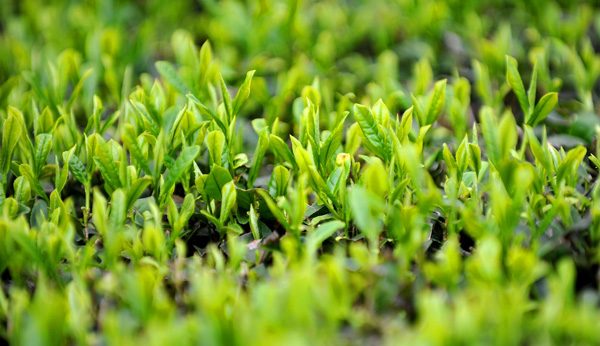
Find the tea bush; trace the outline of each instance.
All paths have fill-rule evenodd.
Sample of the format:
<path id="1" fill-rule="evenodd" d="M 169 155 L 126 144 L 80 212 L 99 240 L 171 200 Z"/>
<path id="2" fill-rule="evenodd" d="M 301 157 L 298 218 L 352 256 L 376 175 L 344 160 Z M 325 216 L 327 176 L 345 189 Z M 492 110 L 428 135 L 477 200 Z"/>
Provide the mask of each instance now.
<path id="1" fill-rule="evenodd" d="M 11 344 L 157 344 L 256 345 L 369 344 L 599 344 L 600 226 L 598 80 L 600 73 L 600 13 L 594 2 L 518 0 L 226 1 L 7 0 L 0 4 L 0 339 Z"/>

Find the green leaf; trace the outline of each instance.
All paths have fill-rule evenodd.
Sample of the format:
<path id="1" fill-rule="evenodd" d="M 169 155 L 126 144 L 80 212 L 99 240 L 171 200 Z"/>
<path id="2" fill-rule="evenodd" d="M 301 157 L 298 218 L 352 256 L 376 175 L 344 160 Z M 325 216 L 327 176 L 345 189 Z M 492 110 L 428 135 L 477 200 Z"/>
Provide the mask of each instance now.
<path id="1" fill-rule="evenodd" d="M 252 165 L 248 174 L 247 188 L 253 187 L 255 181 L 258 176 L 266 152 L 269 146 L 269 136 L 266 131 L 260 133 L 258 142 L 252 160 Z"/>
<path id="2" fill-rule="evenodd" d="M 176 183 L 188 170 L 192 165 L 193 162 L 200 153 L 200 147 L 195 145 L 183 149 L 174 164 L 169 170 L 165 178 L 162 187 L 161 185 L 160 197 L 159 199 L 161 208 L 164 207 L 167 197 L 167 193 L 169 193 Z"/>
<path id="3" fill-rule="evenodd" d="M 533 109 L 532 109 L 535 104 L 535 101 L 537 89 L 537 83 L 538 73 L 537 71 L 538 67 L 537 60 L 534 64 L 531 81 L 530 80 L 530 85 L 528 91 L 528 93 L 529 113 L 532 113 Z"/>
<path id="4" fill-rule="evenodd" d="M 101 118 L 104 108 L 101 99 L 96 95 L 94 95 L 93 100 L 93 109 L 91 119 L 88 119 L 88 125 L 85 130 L 86 133 L 91 130 L 91 129 L 92 124 L 97 133 L 101 132 L 100 131 L 101 125 Z"/>
<path id="5" fill-rule="evenodd" d="M 589 156 L 589 160 L 595 165 L 597 169 L 600 169 L 600 160 L 593 154 Z"/>
<path id="6" fill-rule="evenodd" d="M 48 107 L 45 107 L 38 119 L 37 126 L 34 126 L 36 134 L 37 133 L 48 133 L 52 132 L 56 123 L 52 114 L 52 113 Z"/>
<path id="7" fill-rule="evenodd" d="M 212 49 L 209 40 L 206 40 L 203 44 L 200 50 L 200 60 L 198 66 L 198 70 L 199 78 L 198 78 L 200 85 L 205 85 L 207 77 L 211 63 L 212 57 Z"/>
<path id="8" fill-rule="evenodd" d="M 335 220 L 323 224 L 316 228 L 316 230 L 308 235 L 306 242 L 307 252 L 312 255 L 321 246 L 324 241 L 333 235 L 336 231 L 345 228 L 345 223 L 341 221 Z"/>
<path id="9" fill-rule="evenodd" d="M 240 87 L 237 93 L 233 102 L 233 114 L 238 115 L 244 105 L 249 97 L 251 88 L 251 83 L 255 70 L 247 72 L 245 79 L 243 83 Z"/>
<path id="10" fill-rule="evenodd" d="M 443 149 L 442 153 L 444 161 L 450 174 L 448 175 L 457 175 L 458 172 L 456 160 L 448 148 L 445 142 L 443 145 Z"/>
<path id="11" fill-rule="evenodd" d="M 475 90 L 480 97 L 483 101 L 484 105 L 493 106 L 493 99 L 492 90 L 489 73 L 487 66 L 476 60 L 473 60 L 472 62 L 475 79 Z"/>
<path id="12" fill-rule="evenodd" d="M 165 133 L 161 131 L 158 137 L 154 138 L 154 137 L 150 135 L 145 139 L 151 138 L 151 140 L 155 141 L 154 146 L 153 154 L 154 162 L 154 172 L 153 176 L 155 180 L 155 189 L 156 189 L 162 172 L 165 164 L 165 148 L 166 146 L 164 137 Z"/>
<path id="13" fill-rule="evenodd" d="M 228 117 L 228 122 L 229 124 L 233 120 L 234 114 L 232 106 L 232 103 L 231 96 L 223 79 L 222 75 L 219 75 L 220 79 L 220 83 L 221 91 L 223 98 L 224 107 Z"/>
<path id="14" fill-rule="evenodd" d="M 269 209 L 273 215 L 282 226 L 287 230 L 291 229 L 290 228 L 289 222 L 279 207 L 274 201 L 268 193 L 268 192 L 262 189 L 257 189 L 256 192 L 263 198 Z"/>
<path id="15" fill-rule="evenodd" d="M 34 172 L 36 177 L 39 177 L 41 171 L 43 166 L 47 163 L 47 159 L 49 154 L 52 147 L 52 135 L 48 134 L 41 134 L 36 137 L 35 144 L 36 142 L 35 151 L 35 168 Z"/>
<path id="16" fill-rule="evenodd" d="M 83 184 L 86 185 L 88 184 L 88 176 L 86 170 L 86 168 L 77 155 L 71 155 L 69 159 L 69 170 L 78 181 Z"/>
<path id="17" fill-rule="evenodd" d="M 18 143 L 21 132 L 21 125 L 19 121 L 13 114 L 9 113 L 8 119 L 4 122 L 2 135 L 2 148 L 0 148 L 0 172 L 5 182 L 6 181 L 15 148 Z"/>
<path id="18" fill-rule="evenodd" d="M 135 100 L 131 99 L 130 102 L 132 103 L 133 107 L 138 115 L 143 119 L 144 124 L 148 124 L 150 128 L 150 132 L 155 136 L 157 136 L 161 129 L 161 123 L 150 114 L 147 109 L 145 105 Z"/>
<path id="19" fill-rule="evenodd" d="M 112 194 L 111 198 L 109 219 L 108 226 L 108 232 L 114 232 L 120 229 L 125 223 L 127 215 L 126 200 L 126 196 L 125 192 L 121 189 L 116 189 Z"/>
<path id="20" fill-rule="evenodd" d="M 216 217 L 209 213 L 205 210 L 201 210 L 200 213 L 206 217 L 209 221 L 215 225 L 221 234 L 222 235 L 221 230 L 223 227 L 223 225 L 220 220 L 216 218 Z"/>
<path id="21" fill-rule="evenodd" d="M 138 144 L 137 137 L 133 128 L 130 124 L 125 124 L 124 131 L 122 137 L 123 144 L 135 161 L 144 172 L 148 175 L 152 176 L 152 171 L 148 163 L 147 158 L 143 156 L 142 150 Z"/>
<path id="22" fill-rule="evenodd" d="M 498 127 L 499 127 L 499 138 L 503 139 L 499 143 L 500 147 L 500 151 L 501 157 L 505 157 L 510 155 L 511 150 L 515 149 L 518 141 L 517 125 L 513 115 L 511 111 L 507 110 L 504 114 L 500 120 Z"/>
<path id="23" fill-rule="evenodd" d="M 481 150 L 479 146 L 473 143 L 469 143 L 470 162 L 478 178 L 481 179 L 480 174 L 482 166 L 481 155 Z"/>
<path id="24" fill-rule="evenodd" d="M 459 146 L 456 152 L 456 157 L 457 167 L 459 175 L 462 175 L 468 167 L 470 156 L 467 136 L 465 134 L 465 137 Z"/>
<path id="25" fill-rule="evenodd" d="M 290 179 L 290 174 L 289 170 L 284 167 L 285 166 L 277 165 L 273 170 L 269 183 L 269 192 L 275 197 L 284 196 L 286 193 Z"/>
<path id="26" fill-rule="evenodd" d="M 38 179 L 34 176 L 33 172 L 28 164 L 21 164 L 19 167 L 19 171 L 21 175 L 25 177 L 29 183 L 29 184 L 32 189 L 37 195 L 41 197 L 48 203 L 50 203 L 49 199 Z"/>
<path id="27" fill-rule="evenodd" d="M 28 202 L 31 198 L 31 190 L 30 185 L 27 179 L 23 176 L 20 176 L 15 179 L 14 184 L 14 197 L 17 202 L 24 204 Z"/>
<path id="28" fill-rule="evenodd" d="M 179 75 L 176 70 L 174 66 L 170 63 L 166 61 L 157 61 L 155 65 L 160 75 L 180 93 L 185 95 L 193 91 L 184 81 Z"/>
<path id="29" fill-rule="evenodd" d="M 80 95 L 81 91 L 83 88 L 84 83 L 92 73 L 94 68 L 90 68 L 84 72 L 82 76 L 77 83 L 69 97 L 69 99 L 65 108 L 68 110 L 70 110 L 74 102 L 78 97 Z"/>
<path id="30" fill-rule="evenodd" d="M 300 174 L 307 173 L 312 188 L 319 193 L 323 193 L 327 197 L 335 204 L 338 204 L 338 200 L 333 194 L 327 185 L 326 182 L 317 170 L 312 159 L 311 158 L 308 151 L 304 149 L 299 141 L 293 137 L 291 137 L 295 159 L 299 167 Z"/>
<path id="31" fill-rule="evenodd" d="M 269 144 L 272 151 L 283 163 L 291 164 L 293 168 L 297 171 L 298 170 L 298 166 L 294 158 L 292 151 L 284 141 L 279 136 L 271 134 L 269 137 Z"/>
<path id="32" fill-rule="evenodd" d="M 560 164 L 557 171 L 557 181 L 560 182 L 563 180 L 570 178 L 576 179 L 577 171 L 582 162 L 585 157 L 587 150 L 584 146 L 579 146 L 575 148 L 570 150 Z"/>
<path id="33" fill-rule="evenodd" d="M 350 165 L 352 160 L 350 156 L 346 153 L 341 153 L 336 157 L 335 168 L 330 174 L 327 181 L 327 185 L 334 194 L 338 192 L 342 186 L 345 188 L 347 180 L 349 176 L 351 169 Z"/>
<path id="34" fill-rule="evenodd" d="M 233 180 L 228 170 L 219 166 L 215 166 L 210 172 L 208 176 L 204 185 L 204 190 L 208 196 L 215 200 L 220 201 L 222 200 L 222 189 L 224 185 Z"/>
<path id="35" fill-rule="evenodd" d="M 114 123 L 119 117 L 121 113 L 121 111 L 120 110 L 116 110 L 108 119 L 106 119 L 104 123 L 101 127 L 99 131 L 99 134 L 103 135 Z"/>
<path id="36" fill-rule="evenodd" d="M 486 146 L 487 154 L 492 164 L 496 165 L 500 162 L 501 156 L 500 139 L 498 131 L 498 126 L 495 119 L 495 116 L 492 109 L 488 106 L 484 106 L 481 110 L 479 115 L 482 132 Z"/>
<path id="37" fill-rule="evenodd" d="M 106 234 L 108 226 L 106 220 L 107 222 L 107 201 L 98 188 L 95 188 L 93 192 L 93 205 L 92 209 L 93 221 L 94 225 L 100 234 L 104 236 Z"/>
<path id="38" fill-rule="evenodd" d="M 536 160 L 546 169 L 548 173 L 552 172 L 551 169 L 551 165 L 538 140 L 534 133 L 533 128 L 525 124 L 524 128 L 527 140 L 532 153 Z"/>
<path id="39" fill-rule="evenodd" d="M 136 179 L 127 190 L 126 197 L 126 210 L 129 211 L 140 197 L 144 191 L 153 181 L 151 177 L 141 177 L 143 178 Z"/>
<path id="40" fill-rule="evenodd" d="M 69 167 L 70 157 L 74 155 L 75 146 L 68 151 L 63 153 L 63 168 L 59 170 L 58 158 L 56 158 L 56 168 L 55 185 L 55 189 L 60 197 L 60 194 L 66 185 L 68 179 Z"/>
<path id="41" fill-rule="evenodd" d="M 186 118 L 187 104 L 178 112 L 176 119 L 171 126 L 171 127 L 168 138 L 171 143 L 175 142 L 176 141 L 176 137 L 180 132 L 180 125 L 181 125 L 184 118 Z"/>
<path id="42" fill-rule="evenodd" d="M 362 131 L 358 123 L 354 122 L 347 131 L 345 144 L 344 151 L 350 155 L 354 155 L 359 148 L 362 142 L 363 142 L 362 137 Z"/>
<path id="43" fill-rule="evenodd" d="M 389 187 L 388 186 L 388 174 L 382 161 L 377 158 L 371 158 L 368 163 L 366 168 L 361 178 L 364 183 L 364 186 L 370 191 L 379 196 L 384 197 L 387 195 Z"/>
<path id="44" fill-rule="evenodd" d="M 308 134 L 308 138 L 312 140 L 317 143 L 320 143 L 320 126 L 319 113 L 317 108 L 314 103 L 309 100 L 311 99 L 305 99 L 309 106 L 304 110 L 305 118 L 305 128 Z"/>
<path id="45" fill-rule="evenodd" d="M 370 109 L 364 106 L 359 104 L 354 104 L 354 114 L 357 121 L 370 147 L 377 155 L 385 160 L 387 160 L 385 155 L 386 151 L 384 147 L 385 143 L 380 133 L 377 125 Z"/>
<path id="46" fill-rule="evenodd" d="M 550 92 L 552 93 L 545 94 L 540 100 L 535 107 L 531 115 L 528 119 L 526 123 L 530 126 L 534 127 L 547 117 L 550 112 L 554 109 L 558 102 L 558 94 L 554 92 Z"/>
<path id="47" fill-rule="evenodd" d="M 412 109 L 413 107 L 413 113 L 416 115 L 419 126 L 423 126 L 427 125 L 427 114 L 424 109 L 422 105 L 416 97 L 411 93 L 411 99 L 413 104 Z"/>
<path id="48" fill-rule="evenodd" d="M 208 133 L 205 139 L 209 154 L 210 162 L 211 166 L 215 165 L 219 166 L 223 166 L 223 155 L 226 154 L 225 137 L 223 133 L 217 130 L 215 130 Z"/>
<path id="49" fill-rule="evenodd" d="M 375 119 L 376 123 L 386 128 L 388 127 L 390 120 L 390 114 L 389 110 L 382 100 L 383 99 L 379 99 L 373 106 L 372 108 L 372 112 Z"/>
<path id="50" fill-rule="evenodd" d="M 520 74 L 518 70 L 518 65 L 516 60 L 510 56 L 506 56 L 507 70 L 506 75 L 507 81 L 510 86 L 517 97 L 522 110 L 525 115 L 529 114 L 529 104 L 527 95 Z"/>
<path id="51" fill-rule="evenodd" d="M 36 75 L 29 71 L 24 71 L 22 74 L 23 78 L 31 85 L 32 89 L 35 94 L 45 105 L 50 107 L 55 114 L 58 114 L 55 104 L 50 100 L 42 87 L 42 85 Z"/>
<path id="52" fill-rule="evenodd" d="M 306 213 L 306 207 L 308 203 L 306 191 L 306 186 L 307 176 L 303 175 L 298 178 L 297 183 L 294 189 L 288 189 L 287 201 L 289 201 L 289 206 L 287 209 L 289 221 L 290 230 L 297 234 L 300 230 L 301 226 L 304 221 Z M 321 200 L 325 200 L 322 195 L 320 195 Z"/>
<path id="53" fill-rule="evenodd" d="M 224 122 L 214 113 L 197 99 L 194 95 L 188 93 L 187 98 L 190 100 L 195 104 L 196 104 L 200 111 L 200 112 L 203 116 L 215 121 L 224 134 L 228 132 L 228 128 Z"/>
<path id="54" fill-rule="evenodd" d="M 173 198 L 167 198 L 167 218 L 172 228 L 174 228 L 175 223 L 179 217 L 179 213 L 176 206 L 174 201 Z"/>
<path id="55" fill-rule="evenodd" d="M 258 216 L 256 210 L 255 210 L 253 205 L 251 203 L 250 208 L 249 215 L 250 221 L 250 225 L 251 231 L 255 240 L 260 239 L 261 235 L 259 226 L 258 225 Z"/>
<path id="56" fill-rule="evenodd" d="M 191 217 L 194 213 L 195 209 L 195 201 L 194 197 L 191 193 L 186 195 L 182 204 L 180 208 L 179 216 L 174 227 L 174 231 L 172 235 L 174 238 L 178 236 L 181 231 L 186 225 Z"/>
<path id="57" fill-rule="evenodd" d="M 445 101 L 445 93 L 447 80 L 445 79 L 435 83 L 434 91 L 429 101 L 427 109 L 426 121 L 426 125 L 433 124 L 437 120 L 441 113 L 443 109 Z"/>
<path id="58" fill-rule="evenodd" d="M 221 191 L 222 197 L 220 220 L 221 223 L 225 224 L 235 204 L 237 197 L 235 185 L 233 181 L 230 181 L 223 186 Z"/>
<path id="59" fill-rule="evenodd" d="M 95 163 L 100 171 L 105 181 L 113 190 L 113 191 L 123 186 L 122 185 L 119 174 L 119 171 L 117 167 L 110 149 L 107 143 L 102 140 L 98 140 L 97 142 L 95 154 L 98 154 L 93 159 Z"/>
<path id="60" fill-rule="evenodd" d="M 20 79 L 18 75 L 9 78 L 3 82 L 0 87 L 0 106 L 1 108 L 5 108 L 7 99 L 14 87 L 15 88 L 19 83 Z"/>
<path id="61" fill-rule="evenodd" d="M 98 138 L 102 138 L 98 134 L 94 134 L 88 138 L 88 137 L 84 135 L 85 150 L 86 156 L 86 169 L 88 176 L 92 175 L 95 169 L 95 163 L 93 158 L 95 155 L 98 139 Z"/>
<path id="62" fill-rule="evenodd" d="M 342 117 L 342 118 L 325 141 L 322 144 L 321 142 L 320 157 L 322 167 L 327 167 L 330 162 L 332 158 L 336 153 L 341 144 L 343 135 L 344 124 L 347 114 Z"/>
<path id="63" fill-rule="evenodd" d="M 412 106 L 404 112 L 402 116 L 400 125 L 399 132 L 397 135 L 399 141 L 402 143 L 407 139 L 412 128 L 413 114 L 413 112 L 414 106 Z"/>
<path id="64" fill-rule="evenodd" d="M 377 195 L 361 186 L 356 185 L 349 191 L 349 204 L 354 217 L 353 220 L 358 228 L 366 237 L 373 246 L 377 246 L 378 241 L 377 240 L 383 227 L 382 216 L 385 206 L 384 201 Z"/>

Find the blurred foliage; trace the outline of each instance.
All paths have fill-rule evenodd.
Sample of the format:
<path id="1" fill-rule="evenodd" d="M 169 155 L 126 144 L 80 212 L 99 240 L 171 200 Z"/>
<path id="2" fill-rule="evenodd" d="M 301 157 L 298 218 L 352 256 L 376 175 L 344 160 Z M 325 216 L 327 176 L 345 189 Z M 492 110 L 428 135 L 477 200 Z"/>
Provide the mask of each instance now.
<path id="1" fill-rule="evenodd" d="M 593 2 L 572 1 L 448 0 L 213 1 L 9 0 L 0 2 L 0 340 L 16 345 L 95 344 L 205 344 L 209 345 L 400 344 L 598 344 L 600 260 L 599 124 L 600 14 Z"/>

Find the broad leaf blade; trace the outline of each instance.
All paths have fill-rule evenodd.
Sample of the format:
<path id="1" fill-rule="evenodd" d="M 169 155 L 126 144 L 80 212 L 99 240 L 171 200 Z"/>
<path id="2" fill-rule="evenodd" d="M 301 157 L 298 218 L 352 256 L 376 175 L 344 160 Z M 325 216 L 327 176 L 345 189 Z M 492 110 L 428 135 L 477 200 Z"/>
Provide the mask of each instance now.
<path id="1" fill-rule="evenodd" d="M 166 61 L 158 61 L 155 65 L 157 69 L 161 76 L 179 92 L 183 95 L 185 95 L 193 91 L 178 74 L 174 66 L 170 63 Z"/>
<path id="2" fill-rule="evenodd" d="M 513 58 L 507 55 L 506 59 L 507 67 L 506 77 L 508 83 L 517 97 L 521 108 L 524 114 L 528 115 L 529 111 L 529 103 L 527 95 L 522 81 L 521 76 L 518 70 L 518 66 L 517 61 Z"/>
<path id="3" fill-rule="evenodd" d="M 194 145 L 183 149 L 181 153 L 177 159 L 174 164 L 169 170 L 167 174 L 161 187 L 160 196 L 160 205 L 164 207 L 164 203 L 166 200 L 167 194 L 175 184 L 184 174 L 192 165 L 193 162 L 200 153 L 200 148 Z"/>
<path id="4" fill-rule="evenodd" d="M 554 109 L 558 102 L 558 93 L 552 92 L 543 96 L 537 104 L 534 109 L 531 115 L 527 121 L 527 125 L 534 127 L 546 118 L 550 112 Z"/>

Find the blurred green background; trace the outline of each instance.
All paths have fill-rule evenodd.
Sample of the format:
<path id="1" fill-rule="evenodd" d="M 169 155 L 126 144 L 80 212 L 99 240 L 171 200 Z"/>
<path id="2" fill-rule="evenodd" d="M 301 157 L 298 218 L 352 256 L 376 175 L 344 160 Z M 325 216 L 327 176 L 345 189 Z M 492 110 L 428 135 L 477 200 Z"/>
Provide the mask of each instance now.
<path id="1" fill-rule="evenodd" d="M 569 47 L 578 48 L 587 37 L 595 44 L 598 34 L 600 17 L 592 2 L 568 1 L 450 0 L 446 1 L 426 0 L 318 1 L 284 0 L 236 1 L 186 0 L 170 2 L 152 0 L 146 1 L 79 1 L 7 0 L 0 3 L 0 83 L 27 70 L 45 71 L 49 61 L 57 62 L 60 55 L 75 65 L 72 73 L 80 73 L 88 67 L 95 67 L 93 78 L 87 84 L 86 101 L 91 104 L 92 91 L 98 88 L 105 94 L 117 95 L 127 66 L 132 66 L 132 76 L 148 73 L 155 75 L 154 62 L 158 60 L 176 60 L 183 68 L 189 48 L 179 42 L 189 39 L 199 46 L 209 40 L 221 64 L 220 68 L 227 80 L 240 81 L 247 70 L 256 69 L 257 75 L 267 78 L 270 90 L 284 87 L 275 82 L 287 77 L 289 85 L 308 85 L 318 75 L 337 92 L 343 94 L 350 92 L 388 98 L 410 80 L 415 62 L 424 59 L 430 60 L 435 76 L 451 75 L 456 70 L 468 76 L 472 59 L 478 59 L 487 65 L 493 77 L 501 77 L 504 73 L 504 56 L 508 54 L 525 61 L 531 48 L 547 45 L 550 37 Z M 570 70 L 556 63 L 557 76 Z"/>

